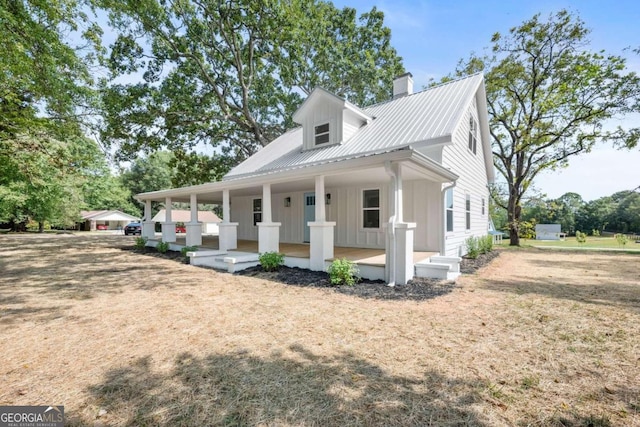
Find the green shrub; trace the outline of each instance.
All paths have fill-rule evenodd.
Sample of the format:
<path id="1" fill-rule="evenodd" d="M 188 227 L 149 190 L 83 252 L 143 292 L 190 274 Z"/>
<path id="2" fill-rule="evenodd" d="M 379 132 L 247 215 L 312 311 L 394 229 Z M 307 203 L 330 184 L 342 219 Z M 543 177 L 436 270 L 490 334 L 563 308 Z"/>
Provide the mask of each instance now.
<path id="1" fill-rule="evenodd" d="M 489 235 L 485 235 L 487 236 L 478 237 L 479 249 L 481 254 L 485 254 L 491 252 L 493 249 L 493 236 Z"/>
<path id="2" fill-rule="evenodd" d="M 343 285 L 353 286 L 356 282 L 360 280 L 359 275 L 359 271 L 354 263 L 344 258 L 333 261 L 331 265 L 329 266 L 327 271 L 330 277 L 330 281 L 332 285 Z"/>
<path id="3" fill-rule="evenodd" d="M 597 229 L 593 229 L 592 232 L 592 236 L 595 236 L 596 237 L 601 235 L 600 231 Z"/>
<path id="4" fill-rule="evenodd" d="M 467 251 L 467 257 L 472 259 L 476 259 L 479 256 L 480 252 L 480 244 L 478 238 L 474 237 L 470 237 L 465 240 L 465 243 Z"/>
<path id="5" fill-rule="evenodd" d="M 629 240 L 628 237 L 624 234 L 616 234 L 615 237 L 619 245 L 624 247 Z"/>
<path id="6" fill-rule="evenodd" d="M 577 230 L 575 234 L 577 242 L 583 244 L 581 243 L 585 243 L 587 239 L 587 237 L 586 233 L 585 233 L 578 231 Z"/>
<path id="7" fill-rule="evenodd" d="M 260 254 L 259 259 L 260 264 L 265 271 L 276 271 L 279 267 L 283 265 L 284 261 L 284 254 L 276 252 L 267 252 Z"/>
<path id="8" fill-rule="evenodd" d="M 169 248 L 169 243 L 167 242 L 160 241 L 156 246 L 156 250 L 161 253 L 163 253 L 163 254 L 167 252 Z"/>
<path id="9" fill-rule="evenodd" d="M 188 264 L 189 258 L 187 255 L 188 252 L 194 252 L 198 250 L 198 247 L 194 246 L 186 246 L 182 248 L 181 249 L 180 251 L 183 257 L 183 261 Z"/>
<path id="10" fill-rule="evenodd" d="M 135 240 L 135 248 L 138 250 L 144 250 L 146 246 L 148 240 L 147 237 L 137 237 Z"/>

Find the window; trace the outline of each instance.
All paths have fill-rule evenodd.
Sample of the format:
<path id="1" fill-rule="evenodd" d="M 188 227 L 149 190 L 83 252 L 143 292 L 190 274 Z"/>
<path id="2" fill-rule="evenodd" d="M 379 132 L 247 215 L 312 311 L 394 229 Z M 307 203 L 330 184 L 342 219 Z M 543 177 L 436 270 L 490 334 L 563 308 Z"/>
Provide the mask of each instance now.
<path id="1" fill-rule="evenodd" d="M 465 210 L 466 212 L 466 230 L 470 230 L 471 226 L 471 203 L 470 196 L 468 193 L 466 196 Z"/>
<path id="2" fill-rule="evenodd" d="M 448 189 L 445 194 L 446 219 L 446 232 L 452 232 L 453 230 L 453 189 Z"/>
<path id="3" fill-rule="evenodd" d="M 482 202 L 481 213 L 484 217 L 485 214 L 485 198 L 482 198 Z"/>
<path id="4" fill-rule="evenodd" d="M 262 222 L 262 200 L 260 199 L 253 199 L 253 225 L 256 226 L 258 222 Z"/>
<path id="5" fill-rule="evenodd" d="M 470 128 L 469 133 L 469 150 L 470 150 L 475 154 L 476 154 L 477 146 L 477 128 L 478 126 L 476 121 L 474 117 L 470 116 L 469 124 Z"/>
<path id="6" fill-rule="evenodd" d="M 371 190 L 363 190 L 363 228 L 380 228 L 380 189 L 373 189 Z"/>
<path id="7" fill-rule="evenodd" d="M 330 138 L 330 134 L 329 123 L 326 123 L 321 125 L 315 126 L 315 143 L 316 145 L 321 144 L 328 143 Z"/>

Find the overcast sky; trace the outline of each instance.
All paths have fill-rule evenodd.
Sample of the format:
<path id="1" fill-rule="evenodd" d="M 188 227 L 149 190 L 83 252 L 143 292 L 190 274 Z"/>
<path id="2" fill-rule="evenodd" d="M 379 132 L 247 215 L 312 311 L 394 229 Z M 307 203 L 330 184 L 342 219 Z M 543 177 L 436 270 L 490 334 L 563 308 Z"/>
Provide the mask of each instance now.
<path id="1" fill-rule="evenodd" d="M 414 75 L 415 90 L 419 90 L 432 78 L 437 79 L 452 72 L 460 59 L 468 57 L 471 52 L 481 52 L 490 45 L 491 36 L 496 32 L 506 34 L 508 30 L 539 12 L 546 16 L 550 13 L 565 8 L 578 14 L 592 31 L 590 38 L 592 49 L 622 55 L 628 58 L 630 69 L 640 73 L 640 57 L 623 49 L 640 47 L 640 1 L 540 0 L 530 2 L 518 1 L 466 1 L 350 0 L 333 1 L 338 6 L 355 7 L 360 14 L 376 6 L 385 13 L 385 21 L 392 31 L 392 44 L 403 58 L 405 68 Z M 576 192 L 586 200 L 591 200 L 623 190 L 630 190 L 640 185 L 640 149 L 619 151 L 607 146 L 599 146 L 590 152 L 571 159 L 568 168 L 545 173 L 535 180 L 535 188 L 549 197 L 556 198 L 567 192 Z M 626 118 L 622 123 L 640 124 L 640 116 Z"/>

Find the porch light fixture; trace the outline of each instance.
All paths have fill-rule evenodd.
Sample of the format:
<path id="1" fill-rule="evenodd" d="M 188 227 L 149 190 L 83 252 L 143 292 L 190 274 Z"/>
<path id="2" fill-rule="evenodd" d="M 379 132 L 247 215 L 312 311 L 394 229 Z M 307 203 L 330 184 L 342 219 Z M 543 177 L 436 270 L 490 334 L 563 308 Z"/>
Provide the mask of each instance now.
<path id="1" fill-rule="evenodd" d="M 327 193 L 325 197 L 325 199 L 326 205 L 330 205 L 331 203 L 331 194 L 329 193 Z"/>
<path id="2" fill-rule="evenodd" d="M 284 200 L 284 206 L 286 207 L 290 207 L 291 205 L 291 197 L 285 197 Z"/>

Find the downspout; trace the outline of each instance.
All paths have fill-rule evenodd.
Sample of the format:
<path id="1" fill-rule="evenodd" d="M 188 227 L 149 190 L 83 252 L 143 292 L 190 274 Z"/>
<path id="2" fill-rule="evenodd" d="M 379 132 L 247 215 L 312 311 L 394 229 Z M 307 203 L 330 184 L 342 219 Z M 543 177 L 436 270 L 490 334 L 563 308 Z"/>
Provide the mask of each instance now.
<path id="1" fill-rule="evenodd" d="M 389 217 L 388 224 L 389 254 L 389 281 L 388 286 L 393 287 L 395 286 L 396 255 L 395 244 L 395 228 L 397 216 L 397 195 L 398 187 L 397 189 L 398 182 L 397 175 L 391 166 L 391 162 L 387 160 L 384 165 L 386 173 L 392 178 L 392 184 L 390 187 L 393 199 L 393 211 Z"/>
<path id="2" fill-rule="evenodd" d="M 454 181 L 442 188 L 441 193 L 441 200 L 443 200 L 443 207 L 445 208 L 441 213 L 443 216 L 443 221 L 441 229 L 440 256 L 446 256 L 446 209 L 447 209 L 446 204 L 445 195 L 446 191 L 455 187 L 457 183 Z"/>

